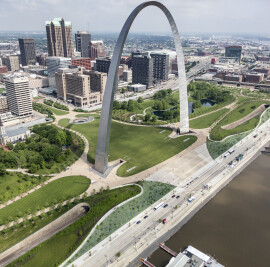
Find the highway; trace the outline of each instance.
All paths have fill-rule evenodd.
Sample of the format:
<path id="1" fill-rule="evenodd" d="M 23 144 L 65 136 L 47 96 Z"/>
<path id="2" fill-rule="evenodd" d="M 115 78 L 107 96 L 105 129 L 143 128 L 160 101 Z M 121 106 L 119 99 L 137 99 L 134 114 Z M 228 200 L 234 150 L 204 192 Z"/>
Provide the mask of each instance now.
<path id="1" fill-rule="evenodd" d="M 231 177 L 235 170 L 241 167 L 249 157 L 261 147 L 264 141 L 269 140 L 269 123 L 261 126 L 256 132 L 258 135 L 255 139 L 252 133 L 243 140 L 234 146 L 234 152 L 225 158 L 223 156 L 218 158 L 213 165 L 198 176 L 194 177 L 192 176 L 187 178 L 185 183 L 179 184 L 174 191 L 169 193 L 142 213 L 125 225 L 111 235 L 111 240 L 107 238 L 91 250 L 92 256 L 89 256 L 87 252 L 77 260 L 73 262 L 74 266 L 108 266 L 128 266 L 128 263 L 136 259 L 137 255 L 145 249 L 159 237 L 169 231 L 173 225 L 181 222 L 189 213 L 193 211 L 194 207 L 209 195 Z M 228 164 L 236 158 L 239 154 L 243 154 L 244 158 L 232 168 Z M 156 211 L 152 210 L 160 201 L 169 205 L 165 208 L 161 207 Z M 186 202 L 189 195 L 195 196 L 195 200 L 190 203 Z M 158 221 L 165 218 L 169 221 L 164 225 Z M 209 189 L 204 189 L 205 184 L 210 184 L 213 186 Z M 180 195 L 180 199 L 172 198 L 172 195 Z M 119 251 L 122 256 L 118 259 L 116 255 Z M 144 215 L 149 215 L 145 220 Z M 140 219 L 141 223 L 136 224 Z"/>

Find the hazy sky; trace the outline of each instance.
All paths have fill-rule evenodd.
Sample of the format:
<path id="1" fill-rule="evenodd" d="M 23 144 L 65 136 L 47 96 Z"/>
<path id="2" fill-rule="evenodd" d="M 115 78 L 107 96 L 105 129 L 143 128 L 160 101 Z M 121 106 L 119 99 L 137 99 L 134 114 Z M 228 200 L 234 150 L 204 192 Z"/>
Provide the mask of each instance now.
<path id="1" fill-rule="evenodd" d="M 55 17 L 62 17 L 66 20 L 72 20 L 73 31 L 80 30 L 89 30 L 93 32 L 119 32 L 125 20 L 131 11 L 139 4 L 143 2 L 139 0 L 0 0 L 0 31 L 13 31 L 32 30 L 45 31 L 45 21 L 53 19 Z M 270 19 L 269 15 L 270 5 L 270 0 L 258 0 L 254 1 L 246 0 L 160 0 L 172 13 L 177 23 L 180 32 L 231 32 L 254 33 L 265 33 L 270 35 Z M 141 32 L 169 32 L 169 26 L 163 14 L 155 7 L 148 7 L 139 14 L 131 29 L 132 31 Z"/>

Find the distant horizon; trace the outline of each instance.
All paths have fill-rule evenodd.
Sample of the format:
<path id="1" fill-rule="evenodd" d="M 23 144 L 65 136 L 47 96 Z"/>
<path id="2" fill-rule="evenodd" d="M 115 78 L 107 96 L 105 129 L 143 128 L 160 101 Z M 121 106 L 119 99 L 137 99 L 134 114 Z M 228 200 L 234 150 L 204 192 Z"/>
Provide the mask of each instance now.
<path id="1" fill-rule="evenodd" d="M 254 33 L 246 32 L 211 32 L 205 31 L 197 32 L 187 31 L 183 31 L 179 33 L 187 35 L 185 34 L 212 35 L 230 35 L 234 36 L 239 35 L 243 35 L 255 37 L 260 37 L 269 38 L 270 40 L 270 33 L 258 32 Z M 0 30 L 0 34 L 3 33 L 20 33 L 45 34 L 46 36 L 46 30 Z M 162 35 L 167 36 L 172 36 L 172 33 L 168 31 L 168 32 L 148 31 L 134 31 L 130 30 L 129 34 L 141 34 L 143 35 L 152 34 L 156 36 Z M 87 31 L 91 34 L 119 34 L 120 31 Z M 74 35 L 77 31 L 81 31 L 80 29 L 76 30 L 73 29 L 72 33 L 73 31 Z"/>

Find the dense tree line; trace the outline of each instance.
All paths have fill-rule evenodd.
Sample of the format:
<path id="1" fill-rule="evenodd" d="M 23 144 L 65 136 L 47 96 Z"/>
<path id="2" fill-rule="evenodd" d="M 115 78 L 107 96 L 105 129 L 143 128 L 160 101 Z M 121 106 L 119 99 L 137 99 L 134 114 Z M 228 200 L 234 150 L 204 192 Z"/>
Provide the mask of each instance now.
<path id="1" fill-rule="evenodd" d="M 54 103 L 52 100 L 48 100 L 44 99 L 43 103 L 50 106 L 53 106 L 53 102 Z"/>
<path id="2" fill-rule="evenodd" d="M 69 111 L 69 108 L 65 105 L 61 104 L 57 102 L 54 102 L 53 107 L 55 107 L 55 108 L 67 111 Z"/>
<path id="3" fill-rule="evenodd" d="M 47 114 L 49 118 L 50 117 L 53 117 L 53 113 L 50 109 L 43 105 L 42 104 L 33 102 L 32 105 L 33 109 L 36 111 L 37 111 L 42 114 Z"/>

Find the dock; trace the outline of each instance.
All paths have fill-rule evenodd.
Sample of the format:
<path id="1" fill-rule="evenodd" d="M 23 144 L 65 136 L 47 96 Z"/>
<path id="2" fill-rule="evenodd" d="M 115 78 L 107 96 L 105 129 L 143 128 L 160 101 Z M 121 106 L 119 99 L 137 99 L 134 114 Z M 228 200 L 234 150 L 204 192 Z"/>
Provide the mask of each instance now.
<path id="1" fill-rule="evenodd" d="M 145 265 L 149 267 L 154 267 L 156 266 L 151 263 L 146 259 L 140 258 L 140 261 Z"/>
<path id="2" fill-rule="evenodd" d="M 169 248 L 163 243 L 161 243 L 160 242 L 159 247 L 164 250 L 168 253 L 172 255 L 174 257 L 175 257 L 179 254 L 175 252 Z"/>

